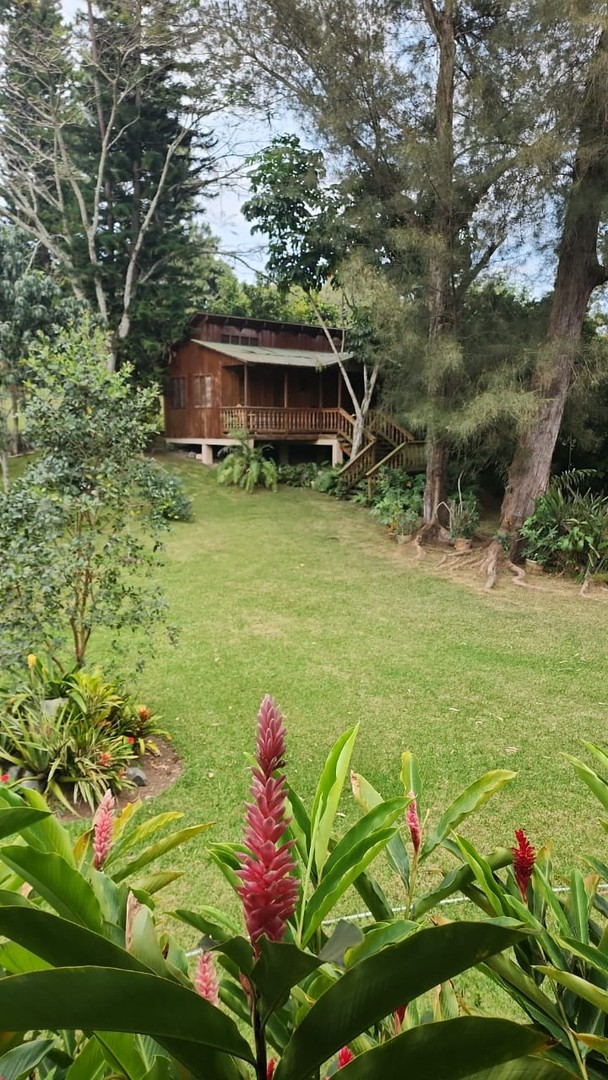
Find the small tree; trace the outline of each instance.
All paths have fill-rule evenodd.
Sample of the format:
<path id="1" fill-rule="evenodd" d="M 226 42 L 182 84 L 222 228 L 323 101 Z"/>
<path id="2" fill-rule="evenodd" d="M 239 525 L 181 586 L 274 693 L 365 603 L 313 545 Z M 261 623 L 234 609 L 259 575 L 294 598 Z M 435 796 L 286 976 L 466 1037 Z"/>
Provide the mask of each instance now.
<path id="1" fill-rule="evenodd" d="M 140 584 L 140 573 L 154 564 L 161 518 L 154 508 L 154 487 L 144 483 L 151 466 L 141 455 L 156 426 L 158 392 L 154 387 L 132 393 L 128 367 L 115 374 L 107 368 L 108 342 L 103 331 L 84 322 L 61 333 L 53 344 L 42 340 L 31 350 L 26 417 L 27 434 L 39 458 L 0 500 L 0 590 L 3 600 L 0 616 L 0 667 L 20 661 L 27 652 L 45 648 L 60 664 L 70 649 L 77 667 L 83 664 L 93 630 L 102 626 L 117 632 L 151 625 L 160 619 L 166 606 L 158 589 Z"/>

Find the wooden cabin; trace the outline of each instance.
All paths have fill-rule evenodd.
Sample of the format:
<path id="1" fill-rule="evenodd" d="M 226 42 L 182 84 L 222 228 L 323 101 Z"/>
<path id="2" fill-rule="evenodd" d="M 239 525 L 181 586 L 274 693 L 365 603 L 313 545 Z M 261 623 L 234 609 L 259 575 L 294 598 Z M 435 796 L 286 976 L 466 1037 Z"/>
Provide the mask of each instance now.
<path id="1" fill-rule="evenodd" d="M 251 446 L 258 442 L 275 444 L 279 461 L 288 462 L 290 447 L 299 447 L 299 460 L 310 460 L 322 453 L 330 456 L 332 465 L 341 465 L 352 444 L 354 421 L 351 398 L 333 350 L 320 327 L 212 314 L 194 317 L 187 337 L 172 348 L 164 400 L 165 437 L 168 442 L 199 448 L 199 456 L 204 464 L 213 464 L 215 450 L 235 442 L 234 431 L 245 432 Z M 341 476 L 348 487 L 365 480 L 372 485 L 383 467 L 404 468 L 414 472 L 424 469 L 424 444 L 389 417 L 374 408 L 367 416 L 364 447 L 341 468 Z M 346 361 L 348 378 L 359 396 L 362 390 L 362 372 Z M 337 349 L 340 345 L 339 331 L 331 331 Z"/>
<path id="2" fill-rule="evenodd" d="M 198 315 L 192 321 L 188 338 L 173 346 L 164 403 L 165 438 L 171 443 L 198 446 L 203 463 L 212 464 L 214 449 L 234 442 L 233 432 L 246 431 L 253 444 L 258 441 L 277 443 L 281 459 L 286 461 L 290 442 L 329 447 L 332 464 L 341 464 L 353 428 L 352 404 L 334 353 L 323 331 L 313 326 L 219 315 Z M 336 330 L 335 342 L 339 348 L 340 338 Z M 353 378 L 358 383 L 359 373 L 354 371 Z"/>

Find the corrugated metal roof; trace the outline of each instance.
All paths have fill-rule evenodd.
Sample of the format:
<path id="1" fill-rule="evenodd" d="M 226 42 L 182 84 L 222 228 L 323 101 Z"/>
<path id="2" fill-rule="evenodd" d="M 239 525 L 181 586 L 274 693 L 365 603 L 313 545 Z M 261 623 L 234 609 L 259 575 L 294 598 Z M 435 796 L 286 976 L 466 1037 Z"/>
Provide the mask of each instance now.
<path id="1" fill-rule="evenodd" d="M 193 338 L 191 340 L 195 343 L 221 353 L 242 363 L 249 364 L 267 364 L 308 368 L 326 368 L 337 363 L 335 355 L 331 352 L 323 352 L 292 349 L 267 348 L 256 346 L 247 346 L 207 341 Z M 344 355 L 343 360 L 349 359 L 349 355 Z"/>

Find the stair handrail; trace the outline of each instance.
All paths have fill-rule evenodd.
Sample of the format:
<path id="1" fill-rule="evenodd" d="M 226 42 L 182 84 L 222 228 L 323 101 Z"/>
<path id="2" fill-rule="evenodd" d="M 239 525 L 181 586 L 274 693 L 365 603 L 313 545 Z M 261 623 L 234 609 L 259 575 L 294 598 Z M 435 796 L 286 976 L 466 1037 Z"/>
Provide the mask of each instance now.
<path id="1" fill-rule="evenodd" d="M 384 435 L 387 439 L 395 444 L 395 449 L 399 445 L 405 442 L 413 442 L 417 441 L 412 433 L 408 431 L 395 422 L 391 417 L 379 410 L 373 410 L 369 415 L 368 420 L 375 434 L 379 434 Z"/>

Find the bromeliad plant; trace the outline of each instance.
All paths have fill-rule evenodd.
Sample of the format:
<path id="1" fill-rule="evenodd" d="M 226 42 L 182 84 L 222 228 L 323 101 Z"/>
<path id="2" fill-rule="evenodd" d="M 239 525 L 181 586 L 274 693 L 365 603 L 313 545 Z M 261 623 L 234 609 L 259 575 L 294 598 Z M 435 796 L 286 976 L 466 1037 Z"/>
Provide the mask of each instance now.
<path id="1" fill-rule="evenodd" d="M 154 926 L 155 894 L 174 877 L 169 874 L 138 876 L 153 858 L 208 826 L 188 828 L 134 852 L 174 815 L 164 815 L 129 830 L 129 809 L 115 818 L 110 795 L 104 797 L 91 834 L 74 845 L 34 792 L 21 798 L 0 787 L 0 838 L 19 835 L 21 840 L 0 847 L 0 933 L 7 941 L 0 948 L 0 1014 L 8 1036 L 0 1036 L 0 1075 L 22 1075 L 26 1066 L 56 1080 L 105 1080 L 119 1075 L 127 1080 L 265 1080 L 311 1080 L 341 1068 L 345 1080 L 374 1080 L 399 1075 L 486 1080 L 565 1080 L 573 1075 L 543 1059 L 548 1037 L 534 1028 L 495 1018 L 456 1015 L 453 995 L 437 1006 L 441 1021 L 411 1026 L 407 1018 L 416 1000 L 462 971 L 525 941 L 527 934 L 511 919 L 423 927 L 408 919 L 379 921 L 360 931 L 340 921 L 329 939 L 323 921 L 351 882 L 368 895 L 373 888 L 364 868 L 395 838 L 409 798 L 399 798 L 372 809 L 339 839 L 334 836 L 335 813 L 348 770 L 356 730 L 341 736 L 326 762 L 309 815 L 284 777 L 285 735 L 282 716 L 270 698 L 265 700 L 259 715 L 257 750 L 243 843 L 215 846 L 212 853 L 243 902 L 247 937 L 225 914 L 206 907 L 197 913 L 178 912 L 178 917 L 206 933 L 192 983 L 183 951 Z M 415 836 L 414 810 L 410 808 L 410 828 Z M 43 1032 L 40 1038 L 23 1038 L 30 1031 Z M 235 1011 L 241 1028 L 224 1010 Z M 214 958 L 223 970 L 219 980 Z"/>

